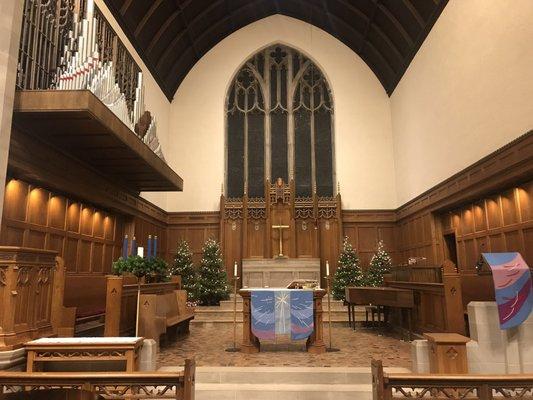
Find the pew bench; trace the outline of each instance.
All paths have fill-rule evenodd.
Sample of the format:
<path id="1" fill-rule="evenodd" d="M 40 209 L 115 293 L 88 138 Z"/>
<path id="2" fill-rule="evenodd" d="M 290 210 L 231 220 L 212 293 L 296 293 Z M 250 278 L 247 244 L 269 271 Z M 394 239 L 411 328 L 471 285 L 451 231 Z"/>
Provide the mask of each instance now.
<path id="1" fill-rule="evenodd" d="M 382 361 L 373 359 L 371 363 L 372 375 L 373 400 L 424 399 L 433 399 L 440 398 L 448 400 L 453 399 L 473 399 L 486 400 L 516 398 L 529 399 L 533 397 L 533 374 L 480 375 L 466 374 L 455 375 L 433 374 L 384 373 Z"/>
<path id="2" fill-rule="evenodd" d="M 16 393 L 21 395 L 14 398 L 31 398 L 24 395 L 42 391 L 45 397 L 39 397 L 48 399 L 46 391 L 52 388 L 56 390 L 75 391 L 79 393 L 80 397 L 68 397 L 72 398 L 86 398 L 80 396 L 84 392 L 93 393 L 93 398 L 100 396 L 117 400 L 126 399 L 167 399 L 194 400 L 195 380 L 195 360 L 186 359 L 184 371 L 174 372 L 139 372 L 127 373 L 121 372 L 117 373 L 91 372 L 22 372 L 0 371 L 0 400 L 3 394 Z"/>
<path id="3" fill-rule="evenodd" d="M 172 341 L 189 332 L 189 323 L 194 317 L 193 313 L 186 304 L 187 293 L 182 290 L 175 290 L 167 293 L 151 294 L 141 294 L 140 299 L 139 322 L 139 334 L 145 338 L 154 339 L 159 347 L 161 337 L 163 337 L 165 342 Z"/>

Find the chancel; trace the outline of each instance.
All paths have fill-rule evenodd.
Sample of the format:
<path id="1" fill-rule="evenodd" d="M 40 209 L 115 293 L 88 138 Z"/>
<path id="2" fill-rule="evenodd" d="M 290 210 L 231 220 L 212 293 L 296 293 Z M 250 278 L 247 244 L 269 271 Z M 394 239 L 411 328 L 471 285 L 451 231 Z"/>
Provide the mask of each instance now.
<path id="1" fill-rule="evenodd" d="M 191 1 L 159 0 L 1 0 L 0 5 L 0 343 L 0 398 L 132 398 L 147 399 L 278 398 L 297 399 L 504 398 L 533 397 L 533 116 L 532 0 L 308 0 Z"/>

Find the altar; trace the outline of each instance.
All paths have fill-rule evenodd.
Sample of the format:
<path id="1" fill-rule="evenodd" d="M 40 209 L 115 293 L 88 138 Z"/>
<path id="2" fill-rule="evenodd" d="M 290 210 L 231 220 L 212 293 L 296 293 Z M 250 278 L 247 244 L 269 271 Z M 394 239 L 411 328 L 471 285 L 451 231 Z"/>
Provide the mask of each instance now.
<path id="1" fill-rule="evenodd" d="M 283 324 L 284 319 L 288 320 L 286 329 L 290 332 L 291 337 L 296 340 L 307 338 L 306 347 L 308 352 L 317 354 L 326 353 L 326 347 L 323 338 L 323 317 L 322 300 L 326 293 L 324 289 L 304 290 L 278 288 L 280 289 L 243 289 L 238 292 L 243 299 L 243 341 L 240 350 L 245 353 L 258 353 L 261 347 L 260 338 L 271 339 L 275 336 L 279 329 L 279 323 Z M 279 315 L 279 309 L 284 307 L 278 303 L 288 304 L 289 316 Z M 283 299 L 274 299 L 275 294 L 268 296 L 268 291 L 286 297 Z M 266 308 L 258 307 L 258 303 L 267 303 Z M 312 300 L 312 305 L 307 306 Z"/>
<path id="2" fill-rule="evenodd" d="M 270 259 L 243 259 L 242 266 L 243 288 L 260 288 L 287 287 L 292 281 L 299 280 L 310 280 L 321 281 L 320 268 L 320 259 L 316 258 L 305 258 L 307 259 L 277 257 Z"/>

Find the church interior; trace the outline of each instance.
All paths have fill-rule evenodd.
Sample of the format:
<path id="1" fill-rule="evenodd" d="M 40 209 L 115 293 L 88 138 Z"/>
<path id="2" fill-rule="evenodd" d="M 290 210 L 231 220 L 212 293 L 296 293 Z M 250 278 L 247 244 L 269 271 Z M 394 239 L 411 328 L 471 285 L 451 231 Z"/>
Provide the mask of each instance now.
<path id="1" fill-rule="evenodd" d="M 458 399 L 533 398 L 533 101 L 533 0 L 1 0 L 0 16 L 0 399 L 374 399 Z"/>

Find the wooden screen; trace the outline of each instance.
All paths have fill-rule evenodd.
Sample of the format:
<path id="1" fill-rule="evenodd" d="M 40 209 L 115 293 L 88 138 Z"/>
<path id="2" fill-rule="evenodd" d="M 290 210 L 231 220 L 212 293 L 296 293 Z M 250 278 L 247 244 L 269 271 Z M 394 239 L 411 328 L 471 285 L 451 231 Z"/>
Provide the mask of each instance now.
<path id="1" fill-rule="evenodd" d="M 112 263 L 121 255 L 121 237 L 123 230 L 123 223 L 122 219 L 112 214 L 82 203 L 29 184 L 23 181 L 13 179 L 6 184 L 3 218 L 0 236 L 0 245 L 25 247 L 57 251 L 65 260 L 65 264 L 69 275 L 77 274 L 82 275 L 102 275 L 110 272 Z"/>

